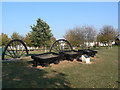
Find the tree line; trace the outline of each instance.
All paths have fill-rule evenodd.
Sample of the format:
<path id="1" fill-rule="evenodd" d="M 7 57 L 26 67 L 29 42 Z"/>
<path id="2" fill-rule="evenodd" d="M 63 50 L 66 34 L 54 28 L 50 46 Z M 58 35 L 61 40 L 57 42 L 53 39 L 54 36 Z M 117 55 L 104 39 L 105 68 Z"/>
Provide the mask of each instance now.
<path id="1" fill-rule="evenodd" d="M 43 46 L 44 48 L 45 44 L 47 46 L 51 46 L 51 45 L 55 40 L 56 42 L 56 39 L 51 32 L 50 27 L 46 22 L 39 18 L 38 18 L 37 22 L 36 20 L 37 23 L 30 26 L 32 30 L 31 31 L 27 33 L 25 37 L 16 32 L 13 32 L 11 36 L 12 37 L 8 37 L 8 35 L 3 33 L 1 33 L 0 38 L 1 43 L 0 41 L 1 45 L 1 46 L 5 46 L 10 40 L 15 39 L 19 39 L 24 41 L 27 46 L 32 47 L 39 47 Z"/>
<path id="2" fill-rule="evenodd" d="M 93 26 L 89 26 L 85 25 L 84 26 L 78 27 L 76 27 L 72 29 L 70 29 L 65 33 L 64 38 L 68 40 L 72 45 L 73 46 L 82 46 L 80 47 L 84 46 L 84 43 L 87 42 L 90 44 L 90 42 L 94 42 L 92 41 L 99 42 L 104 44 L 108 44 L 109 47 L 109 44 L 113 41 L 117 40 L 119 35 L 118 32 L 119 31 L 112 26 L 110 25 L 105 25 L 101 28 L 100 29 L 98 33 L 97 32 L 97 28 L 96 30 Z M 119 41 L 118 43 L 120 43 Z"/>
<path id="3" fill-rule="evenodd" d="M 72 46 L 82 46 L 80 47 L 84 46 L 84 42 L 88 42 L 89 43 L 94 41 L 99 42 L 106 44 L 106 42 L 109 46 L 110 42 L 111 42 L 115 40 L 118 40 L 118 44 L 119 43 L 118 36 L 119 36 L 118 31 L 118 30 L 114 28 L 115 27 L 109 25 L 105 25 L 101 28 L 100 29 L 98 33 L 97 34 L 97 29 L 93 26 L 83 25 L 85 26 L 78 27 L 72 28 L 74 29 L 68 29 L 70 30 L 66 31 L 65 35 L 63 37 L 70 42 Z M 50 27 L 46 22 L 39 18 L 36 21 L 37 23 L 30 26 L 32 30 L 31 31 L 27 33 L 25 37 L 16 32 L 13 32 L 13 33 L 10 38 L 9 38 L 7 34 L 1 33 L 0 37 L 1 41 L 0 39 L 1 42 L 0 42 L 2 46 L 5 46 L 10 40 L 14 39 L 18 39 L 23 40 L 26 44 L 27 46 L 32 47 L 39 47 L 44 46 L 42 47 L 46 46 L 44 45 L 51 46 L 54 41 L 56 41 L 56 39 L 53 35 L 50 29 Z"/>

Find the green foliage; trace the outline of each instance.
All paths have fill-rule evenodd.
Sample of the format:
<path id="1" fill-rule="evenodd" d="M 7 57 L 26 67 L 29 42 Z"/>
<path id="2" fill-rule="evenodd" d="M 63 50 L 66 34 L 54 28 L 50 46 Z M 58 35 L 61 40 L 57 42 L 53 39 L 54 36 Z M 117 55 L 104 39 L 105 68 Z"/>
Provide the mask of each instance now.
<path id="1" fill-rule="evenodd" d="M 31 33 L 28 33 L 25 38 L 24 41 L 26 44 L 26 45 L 31 47 L 32 45 L 32 43 L 30 39 L 31 35 Z"/>
<path id="2" fill-rule="evenodd" d="M 96 45 L 94 45 L 93 48 L 96 48 Z"/>
<path id="3" fill-rule="evenodd" d="M 2 45 L 3 46 L 7 45 L 7 43 L 11 40 L 8 36 L 7 34 L 2 33 L 0 36 L 0 47 Z"/>
<path id="4" fill-rule="evenodd" d="M 24 38 L 20 35 L 18 34 L 20 33 L 14 32 L 13 33 L 11 36 L 11 39 L 21 39 Z"/>
<path id="5" fill-rule="evenodd" d="M 51 32 L 49 25 L 45 22 L 39 18 L 38 17 L 37 23 L 35 26 L 34 23 L 32 27 L 31 25 L 32 32 L 31 30 L 31 38 L 30 38 L 33 46 L 38 47 L 45 45 L 48 45 L 50 43 L 50 39 L 53 35 Z"/>

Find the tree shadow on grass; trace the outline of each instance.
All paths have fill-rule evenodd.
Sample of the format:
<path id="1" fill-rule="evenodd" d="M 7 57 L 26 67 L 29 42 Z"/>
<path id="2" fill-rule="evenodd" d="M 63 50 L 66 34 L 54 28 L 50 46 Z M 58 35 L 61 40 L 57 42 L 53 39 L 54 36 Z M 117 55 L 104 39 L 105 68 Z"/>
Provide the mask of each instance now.
<path id="1" fill-rule="evenodd" d="M 3 65 L 2 70 L 2 87 L 5 88 L 60 88 L 58 87 L 68 88 L 70 84 L 71 83 L 67 82 L 65 78 L 66 76 L 68 76 L 63 73 L 58 72 L 53 70 L 44 70 L 28 67 L 28 63 L 26 63 L 22 60 L 20 61 L 13 61 L 9 62 L 11 61 L 5 63 L 5 62 L 1 65 Z"/>

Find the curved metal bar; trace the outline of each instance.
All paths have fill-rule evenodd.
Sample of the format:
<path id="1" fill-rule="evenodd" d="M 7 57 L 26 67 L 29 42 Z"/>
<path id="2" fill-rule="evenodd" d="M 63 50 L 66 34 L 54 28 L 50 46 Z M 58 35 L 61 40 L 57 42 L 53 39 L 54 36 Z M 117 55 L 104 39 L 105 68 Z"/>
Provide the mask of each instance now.
<path id="1" fill-rule="evenodd" d="M 21 43 L 22 43 L 22 44 L 25 48 L 25 49 L 28 56 L 28 50 L 25 44 L 22 40 L 16 39 L 12 40 L 5 46 L 5 47 L 2 54 L 2 60 L 6 59 L 5 58 L 4 55 L 5 57 L 5 53 L 7 49 L 10 44 L 17 41 Z"/>
<path id="2" fill-rule="evenodd" d="M 51 46 L 49 51 L 50 53 L 52 49 L 56 43 L 60 41 L 64 41 L 67 42 L 67 43 L 70 47 L 72 51 L 73 49 L 71 45 L 67 40 L 63 39 L 58 39 L 60 40 L 56 40 Z"/>

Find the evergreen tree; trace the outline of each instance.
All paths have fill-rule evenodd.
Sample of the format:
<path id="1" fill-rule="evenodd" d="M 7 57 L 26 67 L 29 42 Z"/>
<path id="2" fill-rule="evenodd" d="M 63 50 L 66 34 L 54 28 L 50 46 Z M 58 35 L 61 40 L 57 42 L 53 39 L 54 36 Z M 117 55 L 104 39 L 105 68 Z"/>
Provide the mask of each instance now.
<path id="1" fill-rule="evenodd" d="M 49 25 L 45 22 L 39 18 L 38 17 L 37 23 L 35 26 L 34 23 L 32 27 L 31 25 L 32 32 L 31 30 L 31 38 L 30 38 L 33 46 L 38 47 L 48 45 L 50 43 L 50 39 L 53 35 L 51 32 Z"/>
<path id="2" fill-rule="evenodd" d="M 6 46 L 11 39 L 9 38 L 7 34 L 1 33 L 0 38 L 0 46 Z"/>

